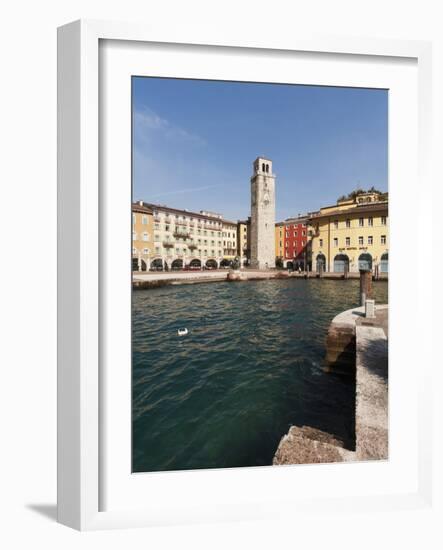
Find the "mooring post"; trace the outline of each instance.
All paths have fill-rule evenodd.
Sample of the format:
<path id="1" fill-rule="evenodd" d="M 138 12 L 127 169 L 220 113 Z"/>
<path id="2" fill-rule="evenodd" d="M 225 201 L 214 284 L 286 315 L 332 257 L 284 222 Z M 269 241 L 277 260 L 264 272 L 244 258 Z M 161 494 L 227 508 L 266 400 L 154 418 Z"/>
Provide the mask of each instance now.
<path id="1" fill-rule="evenodd" d="M 372 274 L 371 270 L 364 270 L 360 269 L 360 306 L 365 306 L 366 299 L 372 299 Z"/>

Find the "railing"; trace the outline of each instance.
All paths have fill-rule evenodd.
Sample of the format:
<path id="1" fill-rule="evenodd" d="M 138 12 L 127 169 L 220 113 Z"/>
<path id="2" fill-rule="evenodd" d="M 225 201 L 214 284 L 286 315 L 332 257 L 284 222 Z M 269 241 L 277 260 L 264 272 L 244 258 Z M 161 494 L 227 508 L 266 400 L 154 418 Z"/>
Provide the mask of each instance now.
<path id="1" fill-rule="evenodd" d="M 163 241 L 163 246 L 166 248 L 172 248 L 174 245 L 174 243 L 170 241 Z"/>
<path id="2" fill-rule="evenodd" d="M 190 234 L 189 231 L 182 231 L 175 229 L 173 234 L 174 234 L 175 237 L 179 237 L 187 239 L 188 238 L 190 238 Z"/>
<path id="3" fill-rule="evenodd" d="M 187 245 L 190 250 L 194 250 L 197 249 L 197 243 L 193 242 L 192 242 Z"/>
<path id="4" fill-rule="evenodd" d="M 154 221 L 157 222 L 161 222 L 161 218 L 158 216 L 154 216 Z"/>
<path id="5" fill-rule="evenodd" d="M 189 224 L 185 221 L 180 221 L 176 220 L 175 223 L 177 225 L 186 226 Z"/>

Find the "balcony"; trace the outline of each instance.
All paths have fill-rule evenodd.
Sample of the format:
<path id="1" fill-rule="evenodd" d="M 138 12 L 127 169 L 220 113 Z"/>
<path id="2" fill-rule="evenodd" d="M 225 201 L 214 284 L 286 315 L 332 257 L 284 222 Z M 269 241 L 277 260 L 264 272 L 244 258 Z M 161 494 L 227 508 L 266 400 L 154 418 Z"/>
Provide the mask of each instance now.
<path id="1" fill-rule="evenodd" d="M 190 238 L 190 232 L 188 231 L 184 231 L 176 228 L 173 233 L 174 237 L 179 238 L 183 238 L 185 239 Z"/>
<path id="2" fill-rule="evenodd" d="M 154 221 L 157 222 L 161 222 L 161 218 L 158 216 L 154 216 Z"/>
<path id="3" fill-rule="evenodd" d="M 189 243 L 188 242 L 188 246 L 187 244 L 189 250 L 193 250 L 197 249 L 198 246 L 197 243 L 193 242 Z"/>
<path id="4" fill-rule="evenodd" d="M 170 241 L 163 241 L 163 246 L 166 248 L 173 248 L 174 246 L 174 242 Z"/>
<path id="5" fill-rule="evenodd" d="M 176 220 L 175 224 L 181 226 L 186 226 L 189 224 L 185 221 L 182 221 Z"/>

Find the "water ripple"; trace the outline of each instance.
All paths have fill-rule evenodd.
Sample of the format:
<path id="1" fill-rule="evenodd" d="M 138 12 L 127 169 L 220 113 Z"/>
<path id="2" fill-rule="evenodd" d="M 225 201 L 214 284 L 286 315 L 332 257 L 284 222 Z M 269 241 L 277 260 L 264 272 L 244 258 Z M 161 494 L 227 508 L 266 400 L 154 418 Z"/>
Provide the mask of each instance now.
<path id="1" fill-rule="evenodd" d="M 359 281 L 290 280 L 248 282 L 244 284 L 217 283 L 183 286 L 173 286 L 133 292 L 133 471 L 148 471 L 261 465 L 270 464 L 278 442 L 291 424 L 309 424 L 346 438 L 351 430 L 353 384 L 323 371 L 324 343 L 330 320 L 340 311 L 357 305 Z M 387 302 L 387 283 L 374 284 L 376 301 Z M 183 327 L 188 328 L 188 335 L 180 338 L 176 332 Z"/>

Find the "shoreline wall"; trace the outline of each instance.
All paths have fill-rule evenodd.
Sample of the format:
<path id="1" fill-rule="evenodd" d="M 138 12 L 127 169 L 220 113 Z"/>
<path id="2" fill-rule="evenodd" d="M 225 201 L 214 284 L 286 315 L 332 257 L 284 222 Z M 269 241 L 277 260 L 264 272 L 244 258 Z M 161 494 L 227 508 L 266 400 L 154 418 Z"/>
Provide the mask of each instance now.
<path id="1" fill-rule="evenodd" d="M 379 305 L 377 309 L 376 318 L 372 320 L 364 318 L 364 308 L 355 308 L 341 313 L 332 320 L 328 333 L 326 357 L 330 360 L 329 369 L 340 372 L 354 373 L 356 398 L 355 413 L 355 449 L 345 448 L 344 442 L 339 440 L 335 436 L 307 426 L 291 426 L 287 434 L 282 437 L 274 456 L 273 465 L 323 463 L 388 459 L 388 340 L 387 335 L 388 305 Z"/>
<path id="2" fill-rule="evenodd" d="M 139 289 L 143 289 L 156 288 L 171 285 L 198 284 L 225 281 L 240 282 L 275 279 L 317 279 L 336 280 L 357 279 L 360 277 L 352 275 L 345 278 L 343 274 L 335 273 L 324 274 L 321 278 L 318 274 L 312 273 L 291 273 L 281 270 L 264 271 L 242 270 L 235 271 L 230 270 L 225 272 L 218 271 L 193 273 L 191 272 L 179 272 L 175 273 L 167 272 L 140 274 L 137 271 L 133 276 L 132 285 L 134 290 Z M 387 282 L 388 278 L 384 277 L 376 280 Z"/>

